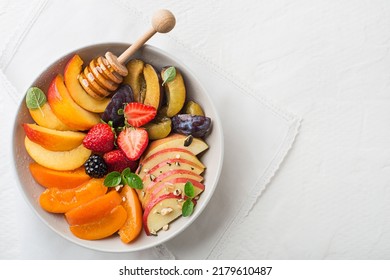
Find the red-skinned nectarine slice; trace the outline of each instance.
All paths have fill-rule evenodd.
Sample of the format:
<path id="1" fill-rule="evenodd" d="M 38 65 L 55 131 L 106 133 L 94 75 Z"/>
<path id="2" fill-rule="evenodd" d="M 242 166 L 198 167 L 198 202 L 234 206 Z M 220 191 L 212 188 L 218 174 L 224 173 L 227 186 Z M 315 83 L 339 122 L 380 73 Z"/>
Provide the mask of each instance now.
<path id="1" fill-rule="evenodd" d="M 46 149 L 53 151 L 68 151 L 73 149 L 81 145 L 84 138 L 86 134 L 81 132 L 71 131 L 65 131 L 55 130 L 47 128 L 34 124 L 30 124 L 24 123 L 23 127 L 27 137 L 32 141 L 40 145 Z"/>
<path id="2" fill-rule="evenodd" d="M 87 130 L 96 124 L 100 122 L 99 115 L 88 111 L 79 106 L 73 99 L 70 94 L 64 83 L 63 77 L 61 75 L 57 75 L 53 80 L 50 85 L 47 96 L 48 101 L 55 115 L 65 124 L 73 129 L 82 130 Z"/>

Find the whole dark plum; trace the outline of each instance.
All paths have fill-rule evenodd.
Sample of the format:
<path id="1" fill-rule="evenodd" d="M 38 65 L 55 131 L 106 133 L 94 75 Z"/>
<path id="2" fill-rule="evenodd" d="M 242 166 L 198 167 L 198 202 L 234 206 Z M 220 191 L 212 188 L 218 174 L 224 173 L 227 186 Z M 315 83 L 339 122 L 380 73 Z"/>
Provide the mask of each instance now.
<path id="1" fill-rule="evenodd" d="M 118 114 L 118 109 L 123 109 L 125 104 L 127 103 L 134 102 L 134 95 L 130 86 L 126 84 L 122 84 L 116 91 L 112 97 L 110 102 L 106 108 L 102 116 L 102 120 L 106 122 L 111 121 L 113 122 L 113 127 L 117 128 L 118 127 L 124 126 L 124 115 L 122 114 Z"/>
<path id="2" fill-rule="evenodd" d="M 195 137 L 204 137 L 210 129 L 211 125 L 211 119 L 208 117 L 196 115 L 186 114 L 180 114 L 172 117 L 172 127 L 173 131 L 182 134 L 187 135 L 191 135 Z"/>

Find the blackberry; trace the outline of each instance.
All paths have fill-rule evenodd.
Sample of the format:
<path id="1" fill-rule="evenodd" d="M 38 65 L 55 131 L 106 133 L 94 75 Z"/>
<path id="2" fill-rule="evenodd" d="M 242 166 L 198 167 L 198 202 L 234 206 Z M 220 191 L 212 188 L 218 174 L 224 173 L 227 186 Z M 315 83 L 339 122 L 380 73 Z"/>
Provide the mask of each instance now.
<path id="1" fill-rule="evenodd" d="M 108 169 L 106 164 L 104 160 L 101 156 L 97 155 L 91 155 L 85 163 L 84 165 L 85 169 L 85 171 L 90 177 L 95 178 L 101 178 L 105 176 L 108 172 Z"/>

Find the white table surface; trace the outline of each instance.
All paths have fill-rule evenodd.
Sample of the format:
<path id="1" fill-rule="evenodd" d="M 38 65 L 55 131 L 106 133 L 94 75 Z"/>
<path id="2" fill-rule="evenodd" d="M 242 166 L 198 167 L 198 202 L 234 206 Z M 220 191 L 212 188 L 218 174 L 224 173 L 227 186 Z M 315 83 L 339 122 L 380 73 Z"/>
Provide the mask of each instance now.
<path id="1" fill-rule="evenodd" d="M 337 1 L 300 0 L 296 1 L 210 1 L 142 1 L 139 9 L 169 8 L 177 14 L 183 15 L 174 33 L 187 45 L 192 46 L 193 50 L 260 94 L 303 119 L 301 129 L 293 147 L 277 174 L 251 212 L 242 223 L 240 228 L 230 233 L 228 241 L 235 245 L 223 253 L 223 258 L 296 259 L 390 259 L 390 253 L 390 22 L 390 2 L 386 0 L 366 1 L 345 0 Z M 32 3 L 26 0 L 10 1 L 0 0 L 0 50 L 6 45 L 7 39 L 14 33 L 25 12 Z M 242 240 L 241 234 L 251 224 L 253 240 Z"/>

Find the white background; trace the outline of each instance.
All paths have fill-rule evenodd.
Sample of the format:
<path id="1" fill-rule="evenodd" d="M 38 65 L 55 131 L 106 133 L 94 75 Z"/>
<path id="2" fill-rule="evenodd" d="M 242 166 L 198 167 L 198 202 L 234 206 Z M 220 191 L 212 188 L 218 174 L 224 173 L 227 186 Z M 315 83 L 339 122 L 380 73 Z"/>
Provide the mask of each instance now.
<path id="1" fill-rule="evenodd" d="M 338 1 L 299 0 L 295 1 L 235 1 L 201 0 L 197 1 L 128 1 L 136 4 L 142 12 L 162 7 L 171 9 L 174 13 L 181 16 L 172 36 L 179 38 L 195 53 L 208 59 L 228 73 L 260 94 L 303 118 L 300 132 L 292 149 L 275 177 L 253 210 L 237 229 L 229 234 L 229 243 L 237 245 L 223 252 L 221 258 L 300 259 L 390 259 L 390 253 L 390 13 L 390 2 L 385 0 L 367 1 L 348 0 Z M 31 3 L 25 0 L 13 1 L 1 0 L 0 5 L 0 47 L 4 46 Z M 238 119 L 244 112 L 234 112 Z M 242 145 L 237 141 L 237 149 Z"/>

